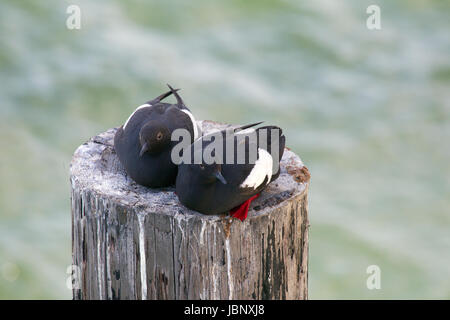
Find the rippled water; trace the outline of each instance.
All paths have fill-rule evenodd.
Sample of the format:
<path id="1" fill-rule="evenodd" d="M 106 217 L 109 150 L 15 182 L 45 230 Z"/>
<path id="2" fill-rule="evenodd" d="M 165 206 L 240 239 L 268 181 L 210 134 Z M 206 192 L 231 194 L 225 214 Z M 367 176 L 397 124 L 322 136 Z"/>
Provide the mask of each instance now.
<path id="1" fill-rule="evenodd" d="M 449 3 L 442 1 L 377 1 L 381 8 L 382 30 L 370 32 L 366 27 L 366 7 L 374 1 L 247 1 L 167 1 L 155 3 L 140 1 L 76 1 L 82 12 L 82 30 L 68 30 L 65 24 L 68 1 L 7 1 L 0 2 L 0 268 L 0 298 L 70 298 L 71 294 L 65 285 L 67 267 L 71 262 L 69 188 L 68 173 L 71 156 L 76 147 L 95 134 L 122 123 L 136 106 L 162 92 L 166 82 L 182 88 L 183 97 L 199 119 L 214 119 L 232 123 L 246 123 L 261 120 L 280 125 L 285 129 L 288 145 L 300 155 L 312 173 L 310 193 L 310 298 L 450 298 L 450 122 Z M 367 290 L 366 285 L 366 267 L 374 264 L 381 268 L 381 290 Z"/>

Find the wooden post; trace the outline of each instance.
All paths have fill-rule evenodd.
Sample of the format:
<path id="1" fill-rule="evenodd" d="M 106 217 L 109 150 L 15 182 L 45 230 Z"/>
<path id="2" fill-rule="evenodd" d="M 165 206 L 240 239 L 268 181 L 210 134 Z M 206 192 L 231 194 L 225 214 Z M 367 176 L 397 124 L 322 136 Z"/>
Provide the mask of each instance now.
<path id="1" fill-rule="evenodd" d="M 188 209 L 179 203 L 173 188 L 151 189 L 138 185 L 127 176 L 114 151 L 113 140 L 116 129 L 111 129 L 87 141 L 77 149 L 73 157 L 70 170 L 72 217 L 72 243 L 73 263 L 75 267 L 73 299 L 307 299 L 308 221 L 307 192 L 309 184 L 309 173 L 297 155 L 286 148 L 282 161 L 280 177 L 270 185 L 252 205 L 247 220 L 242 222 L 227 215 L 217 216 L 207 216 Z M 207 132 L 213 129 L 224 129 L 226 125 L 201 120 L 202 131 Z"/>

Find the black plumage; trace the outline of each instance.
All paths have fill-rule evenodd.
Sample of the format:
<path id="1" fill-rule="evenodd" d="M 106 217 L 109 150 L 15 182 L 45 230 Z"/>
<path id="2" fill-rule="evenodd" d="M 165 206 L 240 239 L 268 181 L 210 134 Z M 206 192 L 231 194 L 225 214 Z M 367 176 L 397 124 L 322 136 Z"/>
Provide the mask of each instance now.
<path id="1" fill-rule="evenodd" d="M 279 127 L 273 126 L 266 126 L 255 129 L 246 129 L 258 124 L 254 124 L 231 130 L 224 130 L 214 135 L 223 139 L 223 151 L 212 164 L 207 164 L 204 158 L 201 164 L 194 164 L 194 158 L 196 153 L 204 151 L 215 140 L 207 135 L 195 141 L 191 146 L 191 161 L 180 164 L 176 182 L 176 192 L 182 204 L 203 214 L 215 214 L 224 213 L 243 204 L 249 199 L 262 191 L 268 184 L 279 176 L 279 166 L 273 166 L 273 161 L 279 162 L 282 157 L 285 145 L 285 137 Z M 239 165 L 237 155 L 238 146 L 244 144 L 245 158 Z M 278 159 L 273 159 L 271 153 L 275 156 L 275 149 L 276 145 L 271 138 L 271 129 L 274 129 L 274 136 L 278 143 Z M 244 135 L 249 131 L 255 131 L 256 140 L 249 137 Z M 256 149 L 257 154 L 252 160 L 249 154 Z M 260 130 L 266 130 L 266 136 L 260 136 Z M 227 155 L 230 151 L 234 153 L 231 158 L 229 153 L 227 162 Z M 227 148 L 227 144 L 235 146 L 231 149 Z"/>
<path id="2" fill-rule="evenodd" d="M 171 161 L 171 151 L 176 142 L 171 142 L 171 135 L 174 130 L 182 127 L 190 132 L 193 142 L 198 134 L 198 128 L 192 115 L 177 92 L 178 91 L 168 85 L 171 90 L 137 108 L 124 125 L 120 127 L 116 133 L 114 140 L 115 149 L 119 159 L 126 171 L 133 180 L 142 185 L 150 187 L 164 187 L 174 184 L 177 173 L 177 166 Z M 176 96 L 177 104 L 162 103 L 162 100 L 172 94 Z"/>

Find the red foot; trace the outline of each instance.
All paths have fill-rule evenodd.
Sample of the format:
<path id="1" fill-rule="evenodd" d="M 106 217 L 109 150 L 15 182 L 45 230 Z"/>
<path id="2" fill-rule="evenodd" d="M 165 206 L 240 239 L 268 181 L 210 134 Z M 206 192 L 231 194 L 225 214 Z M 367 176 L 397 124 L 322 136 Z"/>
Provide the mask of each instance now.
<path id="1" fill-rule="evenodd" d="M 230 210 L 230 215 L 235 218 L 239 219 L 242 221 L 244 221 L 247 217 L 249 207 L 252 201 L 258 197 L 259 197 L 259 193 L 250 198 L 240 205 Z"/>

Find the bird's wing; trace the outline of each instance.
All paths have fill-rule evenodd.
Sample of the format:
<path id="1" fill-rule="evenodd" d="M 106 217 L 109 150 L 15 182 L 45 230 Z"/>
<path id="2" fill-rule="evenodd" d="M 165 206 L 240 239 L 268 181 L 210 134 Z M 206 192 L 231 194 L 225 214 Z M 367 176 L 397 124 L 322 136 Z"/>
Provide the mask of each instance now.
<path id="1" fill-rule="evenodd" d="M 141 105 L 135 109 L 135 110 L 128 118 L 125 122 L 123 126 L 124 131 L 125 130 L 128 124 L 133 117 L 138 111 L 143 109 L 146 108 L 151 107 L 151 105 L 147 103 L 142 105 Z"/>

